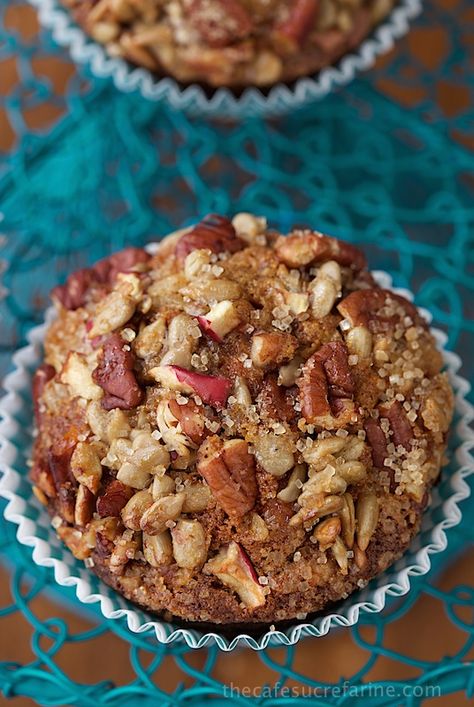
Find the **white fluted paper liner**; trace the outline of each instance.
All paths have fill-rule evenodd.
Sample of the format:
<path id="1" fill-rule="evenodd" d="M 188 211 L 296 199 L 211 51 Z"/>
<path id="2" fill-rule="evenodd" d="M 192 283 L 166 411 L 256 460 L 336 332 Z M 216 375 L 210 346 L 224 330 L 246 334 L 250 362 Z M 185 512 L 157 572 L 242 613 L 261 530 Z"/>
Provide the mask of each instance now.
<path id="1" fill-rule="evenodd" d="M 78 599 L 85 604 L 99 602 L 102 614 L 109 620 L 125 617 L 129 630 L 135 633 L 150 632 L 161 643 L 169 644 L 180 641 L 195 649 L 215 643 L 222 651 L 230 651 L 241 645 L 260 651 L 268 646 L 293 645 L 306 636 L 324 637 L 335 626 L 354 626 L 362 614 L 381 612 L 389 596 L 400 596 L 409 592 L 411 576 L 425 575 L 430 569 L 432 555 L 443 552 L 447 546 L 446 530 L 459 524 L 461 520 L 459 502 L 468 497 L 470 490 L 465 478 L 474 471 L 474 434 L 469 425 L 474 418 L 474 409 L 466 399 L 471 385 L 457 374 L 462 362 L 458 355 L 444 350 L 447 336 L 437 329 L 431 329 L 443 353 L 445 365 L 455 392 L 456 423 L 452 433 L 453 458 L 448 469 L 443 472 L 441 483 L 433 489 L 431 504 L 424 514 L 421 531 L 402 558 L 362 590 L 354 593 L 334 612 L 324 612 L 310 622 L 298 622 L 284 631 L 267 631 L 259 639 L 243 634 L 230 639 L 217 632 L 204 633 L 175 627 L 138 609 L 102 582 L 82 563 L 77 561 L 57 537 L 47 512 L 34 496 L 27 478 L 27 461 L 32 439 L 32 418 L 31 385 L 32 375 L 42 359 L 42 342 L 48 323 L 55 313 L 48 309 L 47 323 L 32 330 L 29 337 L 30 344 L 17 352 L 14 357 L 15 370 L 6 377 L 4 384 L 7 394 L 0 402 L 0 472 L 4 472 L 0 484 L 0 495 L 9 501 L 4 512 L 6 519 L 18 525 L 17 538 L 20 543 L 33 548 L 33 560 L 38 565 L 53 568 L 56 581 L 61 585 L 75 588 Z M 391 288 L 391 277 L 382 271 L 374 274 L 380 286 Z M 403 289 L 395 289 L 398 293 L 413 301 L 412 293 Z M 431 320 L 430 313 L 420 310 L 427 320 Z"/>
<path id="2" fill-rule="evenodd" d="M 346 54 L 334 65 L 322 69 L 316 75 L 299 79 L 291 87 L 284 84 L 277 84 L 265 94 L 257 88 L 248 88 L 238 97 L 228 88 L 218 88 L 209 95 L 196 83 L 182 88 L 172 77 L 158 78 L 145 68 L 135 68 L 123 59 L 110 57 L 103 46 L 93 40 L 75 24 L 69 12 L 60 4 L 60 0 L 29 0 L 38 10 L 41 24 L 50 29 L 56 42 L 68 48 L 74 61 L 88 66 L 95 76 L 101 78 L 111 77 L 116 87 L 123 92 L 139 91 L 144 98 L 156 102 L 163 102 L 174 109 L 197 115 L 239 118 L 259 115 L 264 116 L 276 116 L 290 112 L 322 98 L 335 89 L 351 82 L 358 72 L 367 70 L 373 66 L 378 56 L 391 50 L 398 39 L 408 32 L 411 21 L 422 11 L 422 0 L 399 0 L 392 11 L 357 48 Z"/>

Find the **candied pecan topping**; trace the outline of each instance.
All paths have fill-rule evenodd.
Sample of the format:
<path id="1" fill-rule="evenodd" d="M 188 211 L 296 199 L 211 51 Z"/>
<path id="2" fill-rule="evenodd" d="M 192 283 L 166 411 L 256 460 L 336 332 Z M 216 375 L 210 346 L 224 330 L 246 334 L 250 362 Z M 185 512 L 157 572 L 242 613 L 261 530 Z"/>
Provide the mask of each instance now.
<path id="1" fill-rule="evenodd" d="M 247 11 L 239 0 L 192 0 L 188 13 L 191 24 L 205 42 L 212 47 L 219 48 L 233 43 L 243 38 L 249 34 L 253 27 L 251 18 Z"/>
<path id="2" fill-rule="evenodd" d="M 293 233 L 287 236 L 280 236 L 277 240 L 275 247 L 276 256 L 290 268 L 297 268 L 328 260 L 335 260 L 340 266 L 351 267 L 355 270 L 363 270 L 366 266 L 366 260 L 364 255 L 356 246 L 317 232 L 303 231 L 298 233 Z"/>
<path id="3" fill-rule="evenodd" d="M 96 510 L 100 517 L 118 517 L 126 504 L 134 494 L 135 490 L 119 481 L 113 478 L 106 486 L 104 493 L 97 498 Z"/>
<path id="4" fill-rule="evenodd" d="M 392 440 L 395 446 L 401 446 L 408 450 L 411 446 L 413 438 L 413 431 L 404 408 L 399 401 L 395 401 L 389 407 L 382 410 L 380 414 L 388 419 L 392 430 Z"/>
<path id="5" fill-rule="evenodd" d="M 292 395 L 292 389 L 288 390 L 277 384 L 277 374 L 268 374 L 265 378 L 263 385 L 257 398 L 257 403 L 259 407 L 261 414 L 271 419 L 289 422 L 293 421 L 296 415 L 293 404 Z"/>
<path id="6" fill-rule="evenodd" d="M 320 4 L 320 0 L 295 0 L 291 4 L 289 16 L 275 28 L 277 33 L 298 45 L 302 44 L 307 36 L 314 27 Z"/>
<path id="7" fill-rule="evenodd" d="M 51 296 L 59 300 L 64 307 L 69 310 L 76 310 L 86 304 L 88 291 L 95 284 L 112 284 L 119 272 L 125 272 L 131 269 L 138 263 L 146 263 L 150 257 L 143 249 L 130 247 L 97 262 L 93 267 L 81 269 L 69 275 L 65 284 L 55 287 L 51 292 Z"/>
<path id="8" fill-rule="evenodd" d="M 192 230 L 182 236 L 178 241 L 176 245 L 175 254 L 179 261 L 183 262 L 188 254 L 194 250 L 201 249 L 207 249 L 214 253 L 227 252 L 234 253 L 242 249 L 245 245 L 243 241 L 237 237 L 236 232 L 232 223 L 228 218 L 214 214 L 210 214 L 192 228 Z"/>
<path id="9" fill-rule="evenodd" d="M 418 313 L 415 306 L 407 300 L 389 290 L 378 288 L 355 290 L 341 301 L 337 307 L 341 315 L 347 319 L 352 326 L 365 326 L 372 329 L 374 324 L 378 324 L 382 328 L 392 328 L 401 317 L 396 311 L 392 311 L 391 305 L 395 308 L 400 309 L 416 323 L 422 323 L 427 326 Z"/>
<path id="10" fill-rule="evenodd" d="M 211 436 L 200 447 L 198 453 L 197 469 L 209 485 L 216 499 L 229 516 L 238 518 L 243 516 L 252 509 L 255 503 L 257 492 L 254 457 L 249 453 L 247 444 L 244 440 L 238 439 L 229 440 L 223 443 L 217 436 Z"/>
<path id="11" fill-rule="evenodd" d="M 125 350 L 125 341 L 117 334 L 111 334 L 103 343 L 102 353 L 97 367 L 92 374 L 93 380 L 103 389 L 106 394 L 102 400 L 102 407 L 108 410 L 115 408 L 128 409 L 136 407 L 142 401 L 142 391 L 137 382 L 134 371 L 134 354 L 129 350 Z"/>
<path id="12" fill-rule="evenodd" d="M 56 453 L 52 448 L 48 452 L 48 466 L 57 492 L 67 481 L 75 485 L 77 484 L 71 471 L 70 464 L 73 449 L 72 448 L 61 453 Z"/>
<path id="13" fill-rule="evenodd" d="M 45 387 L 48 382 L 54 378 L 56 372 L 53 366 L 46 364 L 42 364 L 37 369 L 33 377 L 32 390 L 35 417 L 37 421 L 39 421 L 40 413 L 39 401 L 43 393 Z"/>
<path id="14" fill-rule="evenodd" d="M 379 422 L 372 418 L 366 420 L 364 425 L 367 437 L 367 440 L 371 448 L 373 466 L 379 469 L 384 467 L 385 460 L 388 456 L 387 445 L 387 441 L 384 433 L 380 426 Z"/>
<path id="15" fill-rule="evenodd" d="M 339 415 L 346 407 L 346 401 L 352 400 L 354 390 L 354 386 L 348 362 L 348 351 L 346 345 L 341 340 L 324 344 L 304 365 L 302 375 L 297 382 L 300 392 L 300 396 L 303 415 L 308 422 L 315 422 L 320 418 L 331 414 Z"/>
<path id="16" fill-rule="evenodd" d="M 194 443 L 198 444 L 202 442 L 206 436 L 210 435 L 210 431 L 205 425 L 205 417 L 203 409 L 190 400 L 183 405 L 178 403 L 176 400 L 171 399 L 169 402 L 169 408 L 180 424 L 182 430 Z"/>

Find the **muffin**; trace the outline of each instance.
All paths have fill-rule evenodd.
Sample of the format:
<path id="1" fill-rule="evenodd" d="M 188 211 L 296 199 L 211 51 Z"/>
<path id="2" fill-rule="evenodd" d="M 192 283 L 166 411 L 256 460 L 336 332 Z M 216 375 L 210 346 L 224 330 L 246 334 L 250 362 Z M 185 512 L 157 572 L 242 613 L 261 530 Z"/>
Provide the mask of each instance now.
<path id="1" fill-rule="evenodd" d="M 361 251 L 352 245 L 309 229 L 295 229 L 285 237 L 268 228 L 265 219 L 241 212 L 231 220 L 215 214 L 164 239 L 153 254 L 131 247 L 72 275 L 51 293 L 58 315 L 46 334 L 44 363 L 35 374 L 33 395 L 38 430 L 31 473 L 34 493 L 48 508 L 58 535 L 78 559 L 129 600 L 163 617 L 215 624 L 264 624 L 304 617 L 345 597 L 387 568 L 403 553 L 419 528 L 431 487 L 440 473 L 453 406 L 452 392 L 428 326 L 411 302 L 375 284 Z"/>
<path id="2" fill-rule="evenodd" d="M 124 58 L 161 76 L 169 75 L 184 83 L 201 82 L 216 87 L 269 86 L 279 81 L 288 82 L 313 73 L 333 63 L 344 54 L 358 46 L 375 25 L 391 11 L 395 0 L 98 0 L 63 0 L 76 20 L 92 38 L 104 45 L 111 56 Z"/>

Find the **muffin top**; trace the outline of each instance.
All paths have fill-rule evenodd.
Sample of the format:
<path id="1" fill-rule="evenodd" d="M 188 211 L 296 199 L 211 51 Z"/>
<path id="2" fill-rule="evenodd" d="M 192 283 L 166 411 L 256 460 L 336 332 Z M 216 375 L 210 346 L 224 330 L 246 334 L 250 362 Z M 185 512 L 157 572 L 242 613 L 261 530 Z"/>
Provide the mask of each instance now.
<path id="1" fill-rule="evenodd" d="M 112 56 L 125 58 L 160 75 L 170 75 L 185 83 L 202 82 L 215 87 L 222 86 L 244 87 L 249 85 L 268 86 L 280 81 L 289 81 L 314 72 L 332 63 L 343 54 L 360 44 L 371 28 L 390 12 L 394 0 L 270 0 L 143 0 L 139 3 L 132 0 L 63 0 L 79 22 L 96 41 L 103 43 Z"/>
<path id="2" fill-rule="evenodd" d="M 164 239 L 153 254 L 131 247 L 71 276 L 52 292 L 58 313 L 45 338 L 45 363 L 36 374 L 34 392 L 39 431 L 32 472 L 36 495 L 50 508 L 59 536 L 109 583 L 146 608 L 193 620 L 219 622 L 273 621 L 301 616 L 345 595 L 385 568 L 402 552 L 415 532 L 431 486 L 440 471 L 453 402 L 440 357 L 425 321 L 409 301 L 375 284 L 360 249 L 311 229 L 295 229 L 285 237 L 267 228 L 265 219 L 241 212 L 232 221 L 216 214 Z"/>

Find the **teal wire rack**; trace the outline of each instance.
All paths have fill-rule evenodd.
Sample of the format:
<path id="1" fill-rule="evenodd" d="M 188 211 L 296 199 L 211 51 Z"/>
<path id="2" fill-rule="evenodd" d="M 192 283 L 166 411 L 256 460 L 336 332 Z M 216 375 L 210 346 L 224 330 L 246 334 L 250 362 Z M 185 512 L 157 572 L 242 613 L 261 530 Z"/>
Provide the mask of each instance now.
<path id="1" fill-rule="evenodd" d="M 86 67 L 78 68 L 38 25 L 33 11 L 20 0 L 0 1 L 0 374 L 9 371 L 12 352 L 23 343 L 30 328 L 40 322 L 50 288 L 72 270 L 127 244 L 141 245 L 212 210 L 229 214 L 241 210 L 263 213 L 280 229 L 306 222 L 364 246 L 372 267 L 390 271 L 397 285 L 413 289 L 418 304 L 432 310 L 435 325 L 448 332 L 448 347 L 463 357 L 462 376 L 474 378 L 474 10 L 469 0 L 426 2 L 424 13 L 393 53 L 342 91 L 280 120 L 248 119 L 241 123 L 193 119 L 133 94 L 119 94 L 108 80 L 95 78 Z M 4 697 L 27 696 L 42 705 L 121 706 L 232 704 L 241 705 L 420 705 L 427 697 L 426 686 L 435 685 L 446 701 L 455 693 L 474 699 L 474 587 L 471 582 L 438 588 L 439 573 L 474 542 L 474 502 L 463 502 L 463 523 L 448 533 L 449 545 L 426 577 L 414 579 L 409 595 L 391 604 L 383 614 L 364 617 L 358 626 L 346 631 L 346 640 L 368 657 L 352 675 L 342 669 L 320 679 L 317 667 L 301 671 L 297 647 L 252 654 L 271 676 L 256 695 L 230 689 L 234 680 L 232 662 L 223 676 L 217 648 L 202 650 L 199 659 L 184 647 L 165 648 L 142 636 L 132 635 L 121 621 L 107 622 L 96 610 L 79 605 L 72 591 L 56 586 L 51 571 L 34 566 L 30 550 L 16 543 L 14 526 L 0 520 L 0 556 L 10 572 L 13 602 L 0 610 L 0 628 L 13 618 L 31 627 L 31 661 L 21 663 L 0 655 L 0 688 Z M 390 642 L 391 627 L 405 619 L 421 599 L 434 601 L 458 635 L 456 649 L 441 658 L 393 649 Z M 75 648 L 87 652 L 88 643 L 109 636 L 128 651 L 131 679 L 113 682 L 74 679 L 63 667 L 62 655 Z M 89 620 L 91 628 L 78 631 L 73 621 L 53 616 L 39 618 L 35 599 L 43 594 Z M 169 690 L 160 689 L 159 673 L 171 661 L 182 671 L 183 682 Z M 397 664 L 399 677 L 393 683 L 371 677 L 382 658 Z M 427 51 L 433 42 L 439 48 L 436 53 Z"/>

